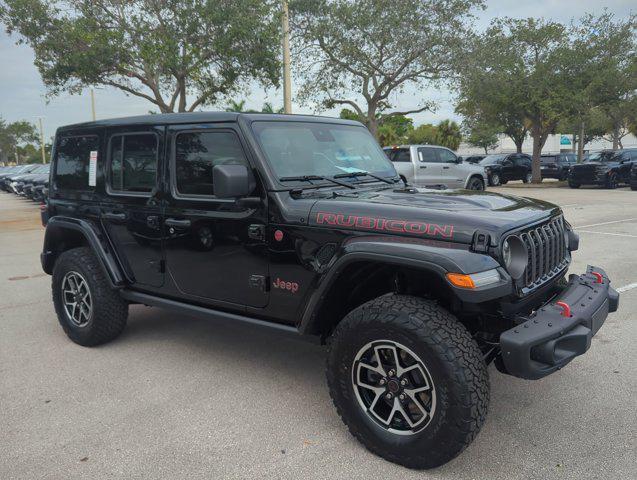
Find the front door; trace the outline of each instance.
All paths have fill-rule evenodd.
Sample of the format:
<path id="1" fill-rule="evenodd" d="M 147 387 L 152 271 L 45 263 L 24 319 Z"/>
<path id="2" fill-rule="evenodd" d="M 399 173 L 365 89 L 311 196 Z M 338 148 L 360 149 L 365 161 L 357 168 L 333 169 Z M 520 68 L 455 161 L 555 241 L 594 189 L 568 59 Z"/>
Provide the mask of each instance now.
<path id="1" fill-rule="evenodd" d="M 442 167 L 439 156 L 438 156 L 435 148 L 427 147 L 418 147 L 418 159 L 416 169 L 416 185 L 421 186 L 430 186 L 442 184 Z"/>
<path id="2" fill-rule="evenodd" d="M 110 129 L 107 133 L 106 144 L 105 176 L 106 192 L 100 206 L 101 221 L 106 231 L 127 276 L 136 284 L 158 287 L 163 284 L 164 277 L 162 265 L 162 210 L 159 194 L 158 171 L 164 148 L 164 127 L 142 127 Z"/>
<path id="3" fill-rule="evenodd" d="M 460 173 L 461 169 L 458 166 L 456 155 L 451 151 L 440 147 L 437 151 L 441 165 L 441 182 L 450 188 L 460 188 L 464 187 L 464 177 Z"/>
<path id="4" fill-rule="evenodd" d="M 506 181 L 516 179 L 516 167 L 513 160 L 513 156 L 509 156 L 502 161 L 501 180 Z"/>
<path id="5" fill-rule="evenodd" d="M 210 125 L 182 125 L 170 127 L 168 131 L 169 145 L 169 173 L 170 193 L 165 213 L 165 236 L 164 243 L 167 271 L 179 292 L 193 300 L 212 305 L 233 307 L 240 306 L 263 307 L 268 304 L 268 259 L 265 238 L 265 228 L 267 220 L 265 201 L 245 203 L 215 197 L 213 186 L 213 169 L 214 165 L 235 164 L 246 165 L 251 170 L 247 149 L 235 124 L 214 124 Z M 256 176 L 253 196 L 265 198 Z"/>

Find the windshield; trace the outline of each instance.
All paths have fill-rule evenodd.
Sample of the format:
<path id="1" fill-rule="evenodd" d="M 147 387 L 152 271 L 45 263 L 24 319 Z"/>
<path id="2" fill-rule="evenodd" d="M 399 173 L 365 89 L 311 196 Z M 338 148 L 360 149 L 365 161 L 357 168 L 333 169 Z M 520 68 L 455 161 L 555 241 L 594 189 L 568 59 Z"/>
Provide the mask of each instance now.
<path id="1" fill-rule="evenodd" d="M 305 122 L 273 122 L 259 121 L 253 123 L 253 130 L 260 145 L 275 173 L 279 179 L 288 177 L 317 176 L 327 177 L 336 175 L 365 171 L 384 177 L 395 177 L 396 173 L 391 163 L 367 129 L 363 127 L 349 125 Z M 352 177 L 360 179 L 364 177 Z"/>
<path id="2" fill-rule="evenodd" d="M 502 161 L 506 156 L 505 154 L 495 154 L 493 155 L 489 155 L 480 161 L 481 166 L 482 165 L 492 165 L 501 163 Z"/>
<path id="3" fill-rule="evenodd" d="M 584 159 L 584 162 L 604 162 L 617 161 L 619 160 L 619 156 L 618 152 L 610 151 L 602 151 L 598 152 L 590 153 L 588 157 Z"/>

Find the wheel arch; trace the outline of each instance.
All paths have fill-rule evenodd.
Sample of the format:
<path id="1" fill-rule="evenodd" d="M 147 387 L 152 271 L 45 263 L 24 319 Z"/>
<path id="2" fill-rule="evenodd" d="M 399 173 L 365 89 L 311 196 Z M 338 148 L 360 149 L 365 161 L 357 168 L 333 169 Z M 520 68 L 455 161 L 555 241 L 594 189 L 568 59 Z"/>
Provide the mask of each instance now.
<path id="1" fill-rule="evenodd" d="M 463 301 L 445 278 L 446 272 L 473 273 L 495 267 L 497 263 L 494 259 L 462 249 L 435 247 L 413 244 L 388 243 L 380 247 L 384 252 L 373 251 L 372 245 L 365 245 L 362 241 L 356 249 L 339 257 L 321 277 L 309 300 L 298 325 L 299 331 L 304 334 L 318 335 L 325 339 L 347 313 L 363 303 L 386 293 L 395 292 L 438 299 L 443 304 L 449 306 Z"/>
<path id="2" fill-rule="evenodd" d="M 478 173 L 470 173 L 467 178 L 465 182 L 465 189 L 467 189 L 471 180 L 475 178 L 480 180 L 483 184 L 483 187 L 486 189 L 488 181 L 489 180 L 485 180 L 484 176 Z"/>
<path id="3" fill-rule="evenodd" d="M 92 250 L 110 283 L 112 287 L 120 287 L 126 283 L 125 278 L 114 254 L 112 249 L 102 234 L 96 231 L 96 227 L 87 221 L 68 217 L 56 217 L 51 218 L 47 223 L 41 260 L 43 270 L 48 274 L 52 274 L 56 261 L 62 253 L 71 249 L 81 247 L 87 247 Z"/>

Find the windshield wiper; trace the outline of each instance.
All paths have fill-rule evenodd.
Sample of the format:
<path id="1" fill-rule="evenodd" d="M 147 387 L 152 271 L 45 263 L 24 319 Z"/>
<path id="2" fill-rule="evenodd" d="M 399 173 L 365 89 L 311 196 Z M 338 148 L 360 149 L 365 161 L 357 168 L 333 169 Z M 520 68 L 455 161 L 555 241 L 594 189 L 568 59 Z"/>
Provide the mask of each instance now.
<path id="1" fill-rule="evenodd" d="M 355 178 L 361 176 L 369 176 L 376 179 L 389 184 L 393 184 L 396 182 L 392 179 L 387 178 L 365 171 L 357 171 L 353 172 L 338 174 L 334 175 L 333 178 Z"/>
<path id="2" fill-rule="evenodd" d="M 313 175 L 305 175 L 301 176 L 282 177 L 278 180 L 282 182 L 293 181 L 306 181 L 311 183 L 314 181 L 326 180 L 338 185 L 348 188 L 352 189 L 356 189 L 356 187 L 346 182 L 337 180 L 333 178 L 323 176 Z"/>

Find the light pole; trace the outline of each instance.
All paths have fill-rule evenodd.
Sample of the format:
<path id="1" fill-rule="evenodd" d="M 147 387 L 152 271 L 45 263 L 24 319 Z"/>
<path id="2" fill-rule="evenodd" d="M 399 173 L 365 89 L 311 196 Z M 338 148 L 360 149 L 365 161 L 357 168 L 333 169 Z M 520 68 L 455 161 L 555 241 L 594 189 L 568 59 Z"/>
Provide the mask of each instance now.
<path id="1" fill-rule="evenodd" d="M 42 163 L 46 165 L 46 159 L 45 150 L 44 139 L 43 126 L 42 117 L 38 117 L 39 125 L 40 139 L 41 147 L 41 151 Z"/>
<path id="2" fill-rule="evenodd" d="M 92 112 L 92 120 L 95 121 L 96 119 L 95 101 L 94 90 L 92 86 L 90 89 L 91 108 Z"/>
<path id="3" fill-rule="evenodd" d="M 291 98 L 290 57 L 289 32 L 289 25 L 288 4 L 288 0 L 282 0 L 282 30 L 283 36 L 282 40 L 283 58 L 283 83 L 284 105 L 284 111 L 287 115 L 292 113 Z"/>

